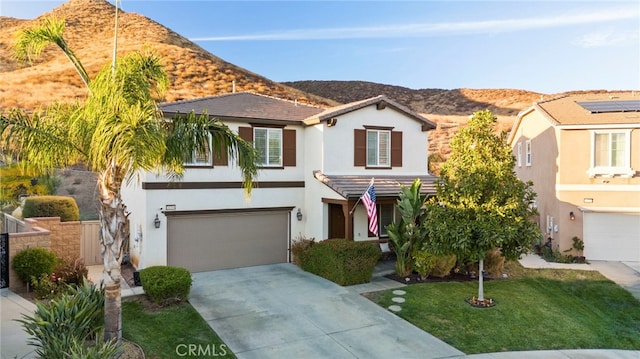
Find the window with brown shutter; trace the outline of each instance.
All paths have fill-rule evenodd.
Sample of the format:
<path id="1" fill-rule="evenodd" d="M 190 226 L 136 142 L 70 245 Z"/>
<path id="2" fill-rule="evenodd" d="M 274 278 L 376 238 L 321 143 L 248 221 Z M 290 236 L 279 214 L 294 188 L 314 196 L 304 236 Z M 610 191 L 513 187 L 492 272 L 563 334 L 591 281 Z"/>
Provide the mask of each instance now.
<path id="1" fill-rule="evenodd" d="M 402 131 L 391 131 L 390 128 L 384 128 L 369 126 L 365 126 L 366 130 L 358 129 L 354 129 L 354 166 L 358 167 L 375 168 L 383 168 L 402 167 L 402 159 L 403 155 L 402 146 Z"/>
<path id="2" fill-rule="evenodd" d="M 247 141 L 252 142 L 264 158 L 262 159 L 264 168 L 279 168 L 292 166 L 296 166 L 296 130 L 268 127 L 254 126 L 256 127 L 240 127 L 238 132 L 240 137 Z M 256 132 L 259 137 L 256 141 Z"/>

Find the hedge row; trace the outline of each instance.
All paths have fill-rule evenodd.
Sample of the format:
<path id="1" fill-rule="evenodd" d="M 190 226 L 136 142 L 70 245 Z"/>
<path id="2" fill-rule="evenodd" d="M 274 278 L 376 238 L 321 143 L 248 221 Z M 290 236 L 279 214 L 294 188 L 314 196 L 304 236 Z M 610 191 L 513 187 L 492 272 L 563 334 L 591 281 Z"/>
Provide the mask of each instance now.
<path id="1" fill-rule="evenodd" d="M 378 244 L 367 242 L 356 242 L 344 239 L 333 239 L 319 242 L 311 246 L 300 254 L 300 263 L 302 269 L 311 273 L 321 276 L 338 284 L 343 285 L 351 285 L 369 282 L 372 276 L 373 270 L 381 255 Z"/>

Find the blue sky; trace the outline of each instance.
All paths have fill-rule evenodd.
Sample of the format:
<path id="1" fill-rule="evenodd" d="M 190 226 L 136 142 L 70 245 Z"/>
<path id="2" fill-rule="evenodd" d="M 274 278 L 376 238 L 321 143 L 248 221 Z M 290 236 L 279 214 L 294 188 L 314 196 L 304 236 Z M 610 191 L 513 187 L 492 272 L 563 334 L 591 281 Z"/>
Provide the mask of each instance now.
<path id="1" fill-rule="evenodd" d="M 361 80 L 415 88 L 513 88 L 548 93 L 576 90 L 640 90 L 640 1 L 328 1 L 193 1 L 123 0 L 118 2 L 123 10 L 144 15 L 185 36 L 217 56 L 275 81 L 316 80 Z M 0 15 L 22 18 L 33 18 L 60 5 L 65 1 L 0 0 Z"/>

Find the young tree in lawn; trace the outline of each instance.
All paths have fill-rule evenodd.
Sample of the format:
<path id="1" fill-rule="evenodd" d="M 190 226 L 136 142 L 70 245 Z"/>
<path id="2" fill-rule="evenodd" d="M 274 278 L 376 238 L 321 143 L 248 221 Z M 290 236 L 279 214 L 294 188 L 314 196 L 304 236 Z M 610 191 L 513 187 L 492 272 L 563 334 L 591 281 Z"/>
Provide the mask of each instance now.
<path id="1" fill-rule="evenodd" d="M 486 253 L 495 248 L 500 248 L 503 255 L 509 259 L 518 259 L 522 254 L 527 253 L 540 236 L 538 227 L 530 218 L 536 213 L 531 204 L 535 197 L 531 183 L 524 183 L 517 178 L 514 171 L 515 159 L 510 148 L 505 141 L 506 134 L 496 135 L 493 128 L 497 118 L 488 110 L 476 112 L 465 127 L 460 130 L 451 141 L 451 155 L 440 171 L 441 178 L 437 185 L 437 196 L 427 204 L 428 219 L 425 223 L 430 245 L 436 252 L 456 254 L 460 258 L 479 262 L 479 272 L 478 301 L 484 301 L 483 278 L 483 263 Z"/>
<path id="2" fill-rule="evenodd" d="M 183 173 L 183 160 L 196 149 L 205 149 L 211 135 L 214 151 L 225 151 L 241 170 L 245 190 L 249 193 L 257 170 L 255 150 L 251 144 L 243 140 L 218 120 L 192 114 L 169 121 L 163 120 L 156 103 L 166 86 L 167 78 L 162 68 L 161 59 L 152 53 L 131 52 L 120 59 L 116 65 L 106 64 L 92 81 L 63 38 L 64 21 L 47 19 L 36 28 L 24 30 L 16 46 L 17 54 L 36 56 L 48 43 L 55 43 L 69 57 L 89 89 L 87 97 L 83 102 L 68 104 L 55 104 L 41 111 L 29 114 L 15 108 L 2 115 L 0 120 L 1 150 L 10 152 L 17 158 L 43 170 L 49 170 L 79 163 L 98 173 L 100 233 L 104 266 L 105 298 L 105 339 L 121 341 L 120 271 L 125 235 L 126 207 L 121 198 L 121 188 L 126 181 L 132 181 L 140 171 L 157 171 L 178 180 Z"/>

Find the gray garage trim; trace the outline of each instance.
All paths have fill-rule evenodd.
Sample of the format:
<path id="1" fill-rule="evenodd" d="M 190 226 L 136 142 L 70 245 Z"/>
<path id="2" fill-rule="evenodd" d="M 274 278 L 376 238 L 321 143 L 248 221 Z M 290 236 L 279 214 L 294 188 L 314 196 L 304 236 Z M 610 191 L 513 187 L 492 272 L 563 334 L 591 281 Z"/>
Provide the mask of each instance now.
<path id="1" fill-rule="evenodd" d="M 287 262 L 290 239 L 290 215 L 291 207 L 274 209 L 219 211 L 191 211 L 167 212 L 167 261 L 168 265 L 186 268 L 193 272 L 198 272 Z"/>

